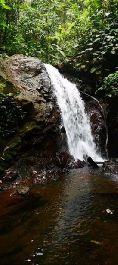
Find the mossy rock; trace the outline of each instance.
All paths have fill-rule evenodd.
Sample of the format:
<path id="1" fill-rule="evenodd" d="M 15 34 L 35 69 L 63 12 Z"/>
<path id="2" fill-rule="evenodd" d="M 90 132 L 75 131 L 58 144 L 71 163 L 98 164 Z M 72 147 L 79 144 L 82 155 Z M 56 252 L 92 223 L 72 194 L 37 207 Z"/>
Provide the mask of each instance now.
<path id="1" fill-rule="evenodd" d="M 18 93 L 18 92 L 12 83 L 6 80 L 2 77 L 0 75 L 0 93 L 4 94 L 5 95 L 17 95 Z"/>
<path id="2" fill-rule="evenodd" d="M 40 126 L 37 125 L 35 121 L 29 121 L 31 122 L 27 122 L 23 125 L 24 126 L 20 128 L 19 133 L 23 135 L 29 132 L 30 132 L 35 129 L 40 129 Z"/>
<path id="3" fill-rule="evenodd" d="M 49 152 L 55 152 L 58 148 L 57 140 L 55 140 L 55 131 L 57 137 L 58 126 L 60 121 L 60 117 L 58 113 L 56 104 L 55 97 L 52 92 L 53 90 L 50 79 L 44 65 L 38 58 L 34 58 L 21 55 L 15 55 L 4 60 L 1 60 L 0 73 L 1 76 L 0 81 L 0 173 L 12 166 L 16 168 L 25 155 L 27 157 L 32 156 L 34 160 L 37 153 L 47 153 L 47 146 L 49 146 Z M 26 175 L 24 172 L 26 165 L 22 167 L 22 162 L 19 168 L 23 168 L 23 176 Z M 55 149 L 55 141 L 57 145 Z M 30 172 L 27 173 L 30 175 Z M 29 163 L 28 166 L 29 169 Z"/>

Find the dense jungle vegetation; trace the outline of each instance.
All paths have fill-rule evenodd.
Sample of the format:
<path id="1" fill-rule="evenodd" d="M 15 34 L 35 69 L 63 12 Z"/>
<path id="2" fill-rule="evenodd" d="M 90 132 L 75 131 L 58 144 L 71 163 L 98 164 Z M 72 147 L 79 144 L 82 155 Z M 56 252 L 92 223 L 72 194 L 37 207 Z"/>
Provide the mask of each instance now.
<path id="1" fill-rule="evenodd" d="M 0 0 L 0 7 L 1 11 L 0 22 L 1 28 L 0 32 L 1 38 L 1 52 L 2 56 L 10 55 L 18 53 L 21 53 L 26 55 L 35 56 L 54 65 L 66 64 L 72 66 L 72 68 L 79 72 L 95 79 L 95 86 L 96 84 L 100 87 L 98 91 L 105 90 L 107 86 L 106 94 L 109 96 L 117 94 L 118 69 L 117 65 L 118 59 L 118 0 L 52 0 L 48 1 L 38 0 Z M 101 87 L 101 83 L 103 80 L 103 87 Z"/>

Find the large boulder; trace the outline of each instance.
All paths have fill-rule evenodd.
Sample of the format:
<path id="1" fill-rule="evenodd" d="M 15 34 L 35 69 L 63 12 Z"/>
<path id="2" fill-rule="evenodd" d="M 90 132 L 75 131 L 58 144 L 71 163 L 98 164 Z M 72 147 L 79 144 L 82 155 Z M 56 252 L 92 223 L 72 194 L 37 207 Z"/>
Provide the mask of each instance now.
<path id="1" fill-rule="evenodd" d="M 61 131 L 59 126 L 60 122 L 60 114 L 54 97 L 52 92 L 52 88 L 50 80 L 46 71 L 45 66 L 40 60 L 36 58 L 19 55 L 15 55 L 11 57 L 6 59 L 5 60 L 1 59 L 0 73 L 1 77 L 0 82 L 0 130 L 0 169 L 1 173 L 10 166 L 11 166 L 20 160 L 20 161 L 24 160 L 24 156 L 27 160 L 28 156 L 32 164 L 36 162 L 38 163 L 38 157 L 43 156 L 49 157 L 55 154 L 59 150 L 61 145 L 62 137 Z"/>

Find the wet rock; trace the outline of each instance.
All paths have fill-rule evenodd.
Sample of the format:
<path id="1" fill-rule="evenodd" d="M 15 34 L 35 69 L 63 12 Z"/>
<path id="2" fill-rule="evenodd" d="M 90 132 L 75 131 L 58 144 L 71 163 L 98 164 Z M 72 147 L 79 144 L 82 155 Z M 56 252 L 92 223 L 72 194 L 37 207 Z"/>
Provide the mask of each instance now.
<path id="1" fill-rule="evenodd" d="M 102 168 L 105 173 L 118 174 L 118 162 L 114 160 L 109 160 L 111 161 L 106 161 L 103 163 L 103 167 Z"/>
<path id="2" fill-rule="evenodd" d="M 80 161 L 79 158 L 76 162 L 73 157 L 74 156 L 71 156 L 68 152 L 64 151 L 66 152 L 61 152 L 58 154 L 57 155 L 55 160 L 56 164 L 59 168 L 64 168 L 69 169 L 80 168 L 85 166 L 85 162 L 84 161 Z"/>
<path id="3" fill-rule="evenodd" d="M 15 55 L 4 60 L 1 59 L 0 71 L 1 77 L 7 79 L 3 82 L 9 83 L 9 88 L 8 93 L 0 95 L 0 111 L 2 115 L 0 117 L 0 171 L 7 180 L 8 178 L 14 180 L 15 177 L 12 173 L 8 176 L 7 173 L 3 174 L 4 170 L 8 168 L 13 164 L 17 167 L 17 162 L 22 159 L 23 156 L 30 157 L 32 156 L 35 164 L 35 158 L 46 153 L 48 158 L 48 153 L 54 155 L 59 149 L 63 140 L 59 127 L 60 121 L 60 114 L 53 95 L 51 83 L 47 73 L 44 65 L 39 59 L 25 56 L 21 55 Z M 10 90 L 11 88 L 12 95 L 10 95 Z"/>
<path id="4" fill-rule="evenodd" d="M 65 168 L 69 166 L 67 165 L 71 162 L 73 161 L 71 160 L 75 160 L 73 158 L 69 153 L 65 152 L 61 152 L 57 154 L 55 160 L 57 166 L 61 168 Z"/>
<path id="5" fill-rule="evenodd" d="M 4 178 L 3 176 L 3 181 L 7 182 L 11 182 L 14 181 L 19 177 L 16 170 L 13 170 L 12 168 L 7 170 L 6 170 Z"/>
<path id="6" fill-rule="evenodd" d="M 94 169 L 98 169 L 99 167 L 95 161 L 92 161 L 94 160 L 90 157 L 88 157 L 87 160 L 88 164 Z"/>
<path id="7" fill-rule="evenodd" d="M 110 158 L 117 157 L 118 157 L 118 96 L 110 98 L 107 102 L 107 118 L 108 134 L 108 153 Z"/>
<path id="8" fill-rule="evenodd" d="M 46 184 L 47 182 L 47 175 L 46 177 L 47 173 L 46 170 L 40 170 L 42 171 L 37 172 L 39 171 L 33 171 L 33 182 L 36 184 Z"/>
<path id="9" fill-rule="evenodd" d="M 75 163 L 75 168 L 83 168 L 86 164 L 86 162 L 84 161 L 82 161 L 78 159 Z"/>
<path id="10" fill-rule="evenodd" d="M 23 121 L 25 118 L 26 113 L 23 109 L 22 104 L 16 100 L 12 97 L 8 95 L 6 96 L 7 95 L 0 94 L 0 138 L 5 139 L 12 136 L 17 132 L 19 127 L 20 127 L 23 122 Z"/>
<path id="11" fill-rule="evenodd" d="M 30 188 L 29 186 L 22 185 L 18 185 L 16 188 L 16 193 L 18 193 L 20 195 L 25 196 L 29 194 Z"/>
<path id="12" fill-rule="evenodd" d="M 86 106 L 87 112 L 90 118 L 90 120 L 91 128 L 95 143 L 96 143 L 97 148 L 98 152 L 105 156 L 107 155 L 106 142 L 107 144 L 107 132 L 106 121 L 104 111 L 100 105 L 94 98 L 92 100 L 91 97 L 87 100 L 86 98 Z"/>

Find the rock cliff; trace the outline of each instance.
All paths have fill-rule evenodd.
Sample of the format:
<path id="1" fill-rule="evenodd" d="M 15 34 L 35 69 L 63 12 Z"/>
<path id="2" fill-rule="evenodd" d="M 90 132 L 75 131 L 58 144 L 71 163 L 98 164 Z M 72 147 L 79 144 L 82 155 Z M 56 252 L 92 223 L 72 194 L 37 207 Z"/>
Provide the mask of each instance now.
<path id="1" fill-rule="evenodd" d="M 0 73 L 1 75 L 1 84 L 0 103 L 0 167 L 1 173 L 9 166 L 17 162 L 21 164 L 21 161 L 29 157 L 29 163 L 34 162 L 32 161 L 36 160 L 38 164 L 40 159 L 44 156 L 48 158 L 55 155 L 55 154 L 59 149 L 63 140 L 63 139 L 59 125 L 60 125 L 60 115 L 57 107 L 55 107 L 56 103 L 52 91 L 52 86 L 44 65 L 40 60 L 36 58 L 28 57 L 21 55 L 15 55 L 7 59 L 1 61 Z"/>

